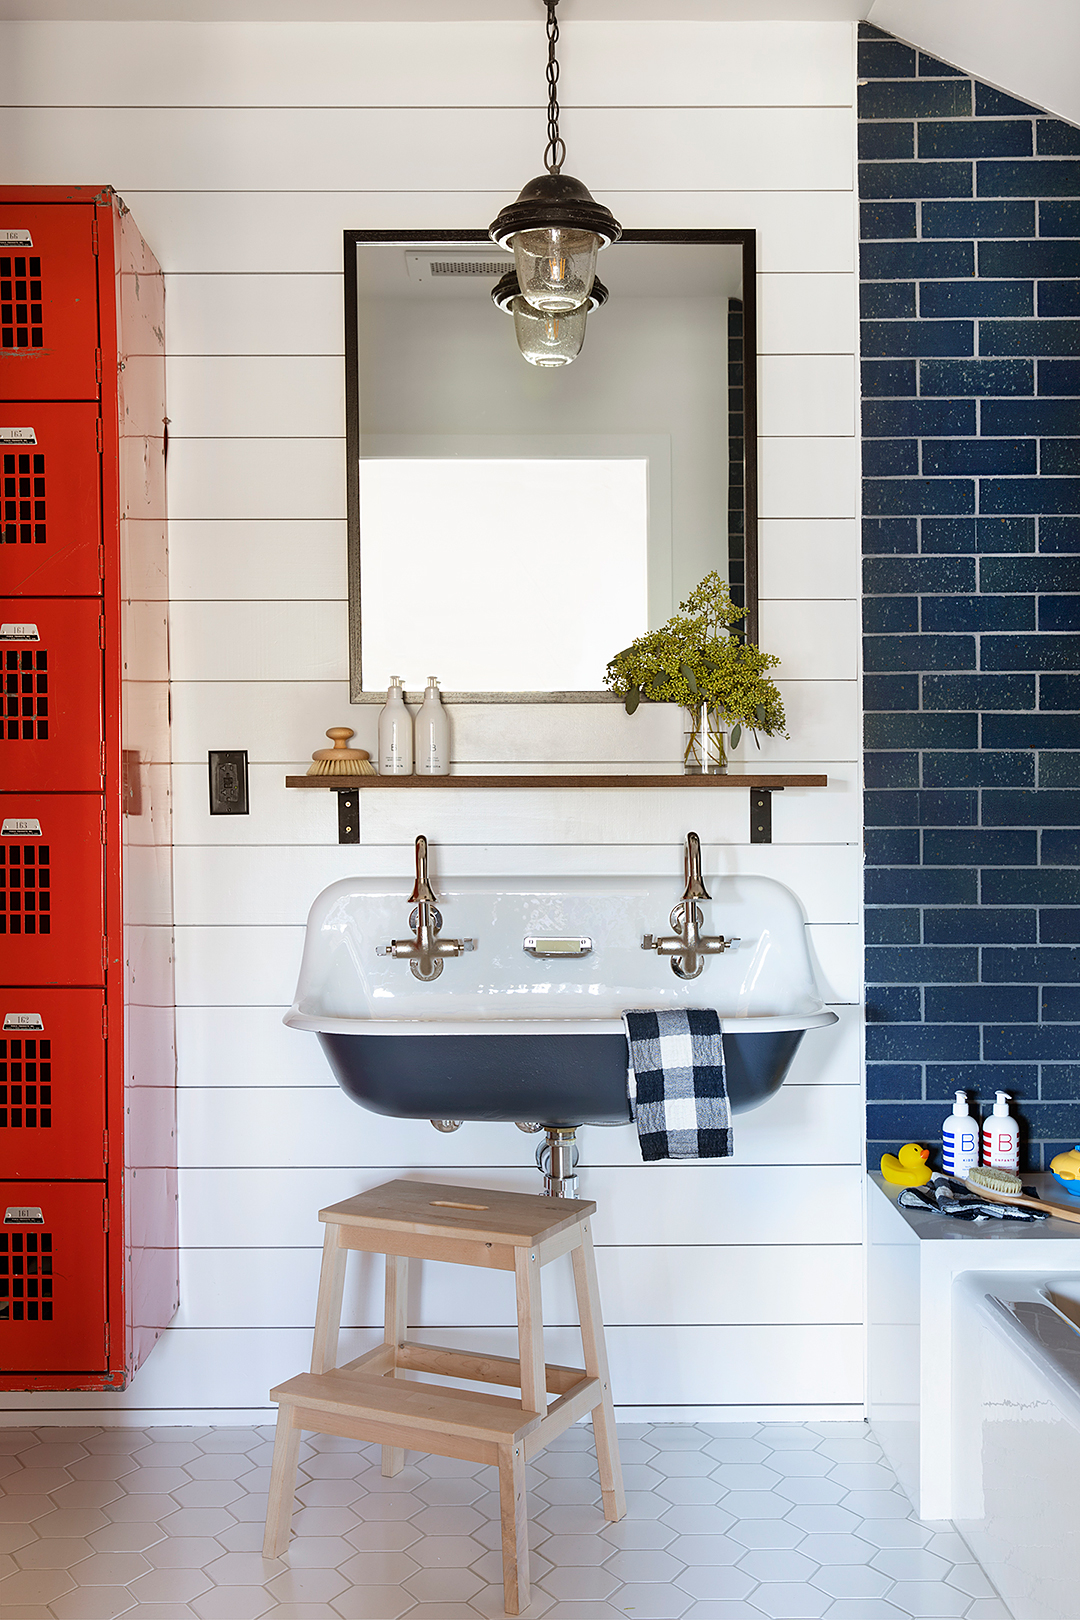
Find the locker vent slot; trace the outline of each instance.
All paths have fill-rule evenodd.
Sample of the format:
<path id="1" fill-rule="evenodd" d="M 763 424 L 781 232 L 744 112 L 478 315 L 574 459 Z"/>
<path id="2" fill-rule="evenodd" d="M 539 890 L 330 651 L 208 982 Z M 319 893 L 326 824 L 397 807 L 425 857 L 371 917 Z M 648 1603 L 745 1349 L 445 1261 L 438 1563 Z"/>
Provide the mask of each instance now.
<path id="1" fill-rule="evenodd" d="M 50 935 L 50 846 L 0 844 L 0 935 Z"/>
<path id="2" fill-rule="evenodd" d="M 2 511 L 2 541 L 6 544 L 46 543 L 45 454 L 35 452 L 5 452 L 3 458 Z"/>
<path id="3" fill-rule="evenodd" d="M 0 1129 L 49 1129 L 52 1125 L 51 1071 L 51 1039 L 0 1039 Z"/>
<path id="4" fill-rule="evenodd" d="M 47 651 L 26 648 L 8 648 L 4 653 L 4 732 L 7 740 L 49 740 Z"/>
<path id="5" fill-rule="evenodd" d="M 0 345 L 5 350 L 43 348 L 41 257 L 0 256 Z"/>
<path id="6" fill-rule="evenodd" d="M 44 1231 L 24 1232 L 0 1232 L 0 1322 L 51 1322 L 53 1318 L 53 1274 L 52 1233 Z"/>

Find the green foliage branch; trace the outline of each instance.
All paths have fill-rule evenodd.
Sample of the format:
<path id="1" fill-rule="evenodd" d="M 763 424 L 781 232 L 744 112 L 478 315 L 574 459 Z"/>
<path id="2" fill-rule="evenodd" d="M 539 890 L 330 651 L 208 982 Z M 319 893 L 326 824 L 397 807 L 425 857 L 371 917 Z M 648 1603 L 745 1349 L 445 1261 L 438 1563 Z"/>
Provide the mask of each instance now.
<path id="1" fill-rule="evenodd" d="M 608 663 L 604 684 L 623 699 L 627 714 L 633 714 L 641 701 L 672 702 L 693 710 L 705 703 L 722 709 L 731 727 L 731 746 L 737 746 L 743 726 L 770 735 L 787 735 L 783 699 L 768 670 L 779 665 L 780 659 L 738 639 L 730 628 L 744 617 L 744 609 L 732 602 L 727 583 L 715 570 L 705 576 L 667 624 L 638 638 Z"/>

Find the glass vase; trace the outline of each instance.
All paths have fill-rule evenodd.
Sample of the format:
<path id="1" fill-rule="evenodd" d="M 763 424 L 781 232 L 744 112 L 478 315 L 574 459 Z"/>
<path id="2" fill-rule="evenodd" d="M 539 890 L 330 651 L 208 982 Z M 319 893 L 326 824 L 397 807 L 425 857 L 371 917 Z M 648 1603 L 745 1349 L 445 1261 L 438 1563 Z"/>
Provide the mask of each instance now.
<path id="1" fill-rule="evenodd" d="M 692 775 L 725 773 L 728 768 L 724 711 L 720 706 L 703 703 L 683 709 L 683 773 Z"/>

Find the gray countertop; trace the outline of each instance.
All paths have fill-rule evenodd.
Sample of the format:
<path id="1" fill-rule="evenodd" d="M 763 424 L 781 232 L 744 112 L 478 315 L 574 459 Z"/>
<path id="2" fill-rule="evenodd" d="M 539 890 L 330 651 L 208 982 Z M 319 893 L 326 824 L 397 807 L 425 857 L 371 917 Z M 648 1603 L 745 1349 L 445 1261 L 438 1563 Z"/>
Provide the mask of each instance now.
<path id="1" fill-rule="evenodd" d="M 1009 1219 L 974 1222 L 956 1220 L 927 1210 L 907 1209 L 896 1204 L 901 1187 L 886 1182 L 879 1172 L 869 1172 L 869 1179 L 892 1204 L 920 1240 L 993 1242 L 998 1241 L 1071 1241 L 1080 1244 L 1080 1224 L 1053 1218 L 1044 1221 L 1022 1222 Z M 1072 1199 L 1061 1188 L 1049 1172 L 1024 1174 L 1024 1186 L 1036 1188 L 1040 1197 L 1080 1212 L 1080 1198 Z"/>

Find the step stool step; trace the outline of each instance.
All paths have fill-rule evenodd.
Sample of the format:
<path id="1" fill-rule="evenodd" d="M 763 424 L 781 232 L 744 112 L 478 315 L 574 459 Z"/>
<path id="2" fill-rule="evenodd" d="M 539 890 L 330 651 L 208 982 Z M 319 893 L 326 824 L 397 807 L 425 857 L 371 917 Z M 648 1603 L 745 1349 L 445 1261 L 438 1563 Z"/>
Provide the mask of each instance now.
<path id="1" fill-rule="evenodd" d="M 369 1375 L 340 1369 L 322 1374 L 300 1374 L 272 1390 L 270 1398 L 284 1405 L 292 1405 L 331 1416 L 338 1415 L 354 1422 L 393 1420 L 398 1426 L 416 1430 L 418 1435 L 428 1431 L 502 1446 L 529 1433 L 539 1425 L 544 1414 L 525 1410 L 519 1401 L 455 1390 L 430 1384 Z"/>

